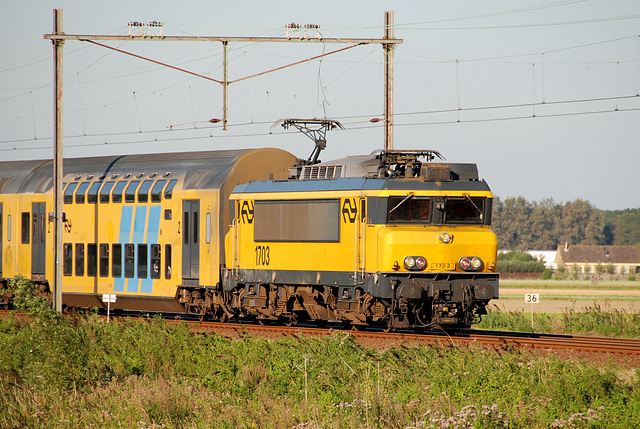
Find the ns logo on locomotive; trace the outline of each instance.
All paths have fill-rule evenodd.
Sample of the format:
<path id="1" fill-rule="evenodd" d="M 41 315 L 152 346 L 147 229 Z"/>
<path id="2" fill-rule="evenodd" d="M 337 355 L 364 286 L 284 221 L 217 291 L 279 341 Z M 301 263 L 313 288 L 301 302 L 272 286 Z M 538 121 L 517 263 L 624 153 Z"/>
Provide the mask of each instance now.
<path id="1" fill-rule="evenodd" d="M 458 328 L 470 326 L 476 316 L 484 314 L 489 300 L 498 298 L 497 239 L 491 228 L 492 193 L 485 181 L 479 180 L 476 165 L 445 163 L 436 151 L 377 151 L 367 156 L 355 156 L 330 162 L 305 161 L 277 148 L 67 159 L 64 166 L 63 299 L 64 307 L 105 308 L 100 298 L 105 292 L 118 295 L 114 310 L 187 313 L 213 319 L 243 318 L 294 324 L 302 320 L 336 321 L 355 326 L 379 326 L 385 329 L 414 328 Z M 53 225 L 49 215 L 53 210 L 53 166 L 50 160 L 0 162 L 0 305 L 11 306 L 8 280 L 19 274 L 36 282 L 42 294 L 49 294 L 53 273 Z"/>

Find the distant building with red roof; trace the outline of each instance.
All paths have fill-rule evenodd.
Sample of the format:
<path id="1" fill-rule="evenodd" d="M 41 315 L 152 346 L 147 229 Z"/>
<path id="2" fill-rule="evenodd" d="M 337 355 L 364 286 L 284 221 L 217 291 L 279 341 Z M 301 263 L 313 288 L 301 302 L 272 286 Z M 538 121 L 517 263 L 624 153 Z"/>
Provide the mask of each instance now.
<path id="1" fill-rule="evenodd" d="M 636 246 L 607 246 L 585 245 L 570 245 L 566 244 L 558 246 L 555 262 L 560 270 L 563 267 L 570 272 L 580 275 L 584 277 L 590 274 L 633 275 L 640 273 L 640 247 Z"/>

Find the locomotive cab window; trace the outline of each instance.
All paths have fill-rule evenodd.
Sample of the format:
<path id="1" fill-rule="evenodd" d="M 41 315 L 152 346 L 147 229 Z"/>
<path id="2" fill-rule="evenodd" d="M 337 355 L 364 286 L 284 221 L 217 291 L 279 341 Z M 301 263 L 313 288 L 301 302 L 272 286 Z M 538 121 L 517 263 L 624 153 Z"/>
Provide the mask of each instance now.
<path id="1" fill-rule="evenodd" d="M 467 194 L 463 197 L 449 197 L 446 201 L 444 207 L 444 223 L 449 224 L 484 224 L 484 215 L 486 198 L 469 197 Z"/>
<path id="2" fill-rule="evenodd" d="M 412 193 L 404 197 L 390 197 L 388 205 L 388 214 L 387 219 L 388 223 L 416 223 L 423 224 L 430 223 L 431 199 L 422 197 L 414 197 Z"/>

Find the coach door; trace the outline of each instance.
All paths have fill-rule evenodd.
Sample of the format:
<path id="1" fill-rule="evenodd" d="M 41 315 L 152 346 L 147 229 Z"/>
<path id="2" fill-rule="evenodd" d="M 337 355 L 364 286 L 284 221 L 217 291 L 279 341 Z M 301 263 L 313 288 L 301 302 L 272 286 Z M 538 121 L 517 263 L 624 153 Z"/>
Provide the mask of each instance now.
<path id="1" fill-rule="evenodd" d="M 32 203 L 32 274 L 34 278 L 38 276 L 45 276 L 46 254 L 46 203 Z"/>
<path id="2" fill-rule="evenodd" d="M 183 200 L 183 218 L 182 223 L 183 225 L 182 274 L 184 284 L 197 284 L 199 277 L 199 200 Z"/>

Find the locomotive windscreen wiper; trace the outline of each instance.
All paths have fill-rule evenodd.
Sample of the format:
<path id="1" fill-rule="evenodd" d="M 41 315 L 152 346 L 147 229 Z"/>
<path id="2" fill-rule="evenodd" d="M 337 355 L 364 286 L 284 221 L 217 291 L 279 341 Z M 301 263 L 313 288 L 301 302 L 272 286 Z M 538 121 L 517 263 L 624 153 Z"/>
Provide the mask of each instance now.
<path id="1" fill-rule="evenodd" d="M 411 192 L 401 201 L 393 208 L 388 212 L 391 213 L 408 200 L 413 197 L 413 193 Z"/>
<path id="2" fill-rule="evenodd" d="M 481 218 L 482 218 L 482 212 L 478 207 L 467 193 L 464 193 L 464 196 L 466 200 L 472 204 L 477 211 Z"/>

